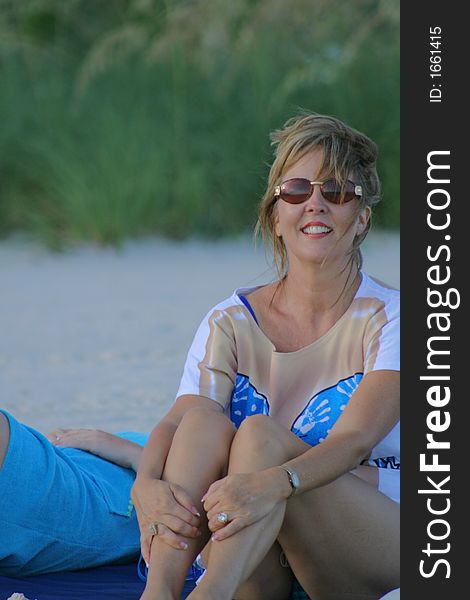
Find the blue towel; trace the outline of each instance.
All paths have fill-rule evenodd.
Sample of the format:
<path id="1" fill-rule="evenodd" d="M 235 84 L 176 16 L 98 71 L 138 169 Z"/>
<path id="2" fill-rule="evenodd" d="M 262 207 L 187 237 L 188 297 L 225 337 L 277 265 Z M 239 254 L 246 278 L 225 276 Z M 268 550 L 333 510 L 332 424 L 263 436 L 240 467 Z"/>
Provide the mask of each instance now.
<path id="1" fill-rule="evenodd" d="M 5 599 L 15 592 L 21 592 L 31 600 L 92 600 L 96 599 L 105 600 L 138 600 L 144 589 L 144 583 L 137 577 L 137 565 L 133 563 L 128 565 L 112 566 L 73 572 L 54 573 L 26 578 L 18 578 L 0 577 L 0 599 Z M 187 580 L 181 598 L 183 600 L 187 597 L 194 587 L 194 581 Z"/>
<path id="2" fill-rule="evenodd" d="M 26 578 L 18 578 L 0 577 L 0 591 L 2 600 L 6 599 L 15 592 L 21 592 L 30 600 L 91 600 L 95 599 L 106 600 L 137 600 L 143 592 L 144 584 L 136 575 L 137 568 L 136 564 L 118 566 L 104 567 L 75 572 L 56 573 Z M 291 600 L 309 600 L 309 598 L 295 581 L 291 595 Z M 180 600 L 185 600 L 195 586 L 195 581 L 188 577 Z"/>

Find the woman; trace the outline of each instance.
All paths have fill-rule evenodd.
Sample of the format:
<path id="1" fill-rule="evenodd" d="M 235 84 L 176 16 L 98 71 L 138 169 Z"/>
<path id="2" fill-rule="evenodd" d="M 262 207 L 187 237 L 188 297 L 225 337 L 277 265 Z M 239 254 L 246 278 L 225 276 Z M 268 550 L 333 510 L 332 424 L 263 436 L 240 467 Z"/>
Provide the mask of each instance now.
<path id="1" fill-rule="evenodd" d="M 259 213 L 258 228 L 271 243 L 280 274 L 277 282 L 252 289 L 241 289 L 212 309 L 201 323 L 190 350 L 175 404 L 152 432 L 142 454 L 132 495 L 140 527 L 142 553 L 150 568 L 143 600 L 178 599 L 187 571 L 195 557 L 207 568 L 190 600 L 288 599 L 295 576 L 309 596 L 316 599 L 375 598 L 398 585 L 399 455 L 398 293 L 362 273 L 360 246 L 370 227 L 371 208 L 379 199 L 380 189 L 376 169 L 377 146 L 367 137 L 334 118 L 305 113 L 288 121 L 272 138 L 277 151 Z"/>

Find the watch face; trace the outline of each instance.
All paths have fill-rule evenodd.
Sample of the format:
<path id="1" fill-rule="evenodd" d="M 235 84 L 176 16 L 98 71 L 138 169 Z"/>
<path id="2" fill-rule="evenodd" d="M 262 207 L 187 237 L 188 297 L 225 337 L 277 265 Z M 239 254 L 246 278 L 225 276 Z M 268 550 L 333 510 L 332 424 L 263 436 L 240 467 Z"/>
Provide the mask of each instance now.
<path id="1" fill-rule="evenodd" d="M 295 471 L 291 471 L 291 478 L 293 486 L 296 489 L 300 487 L 300 481 L 298 476 L 296 472 Z"/>
<path id="2" fill-rule="evenodd" d="M 292 494 L 295 493 L 300 486 L 300 481 L 298 476 L 296 472 L 286 467 L 284 467 L 284 468 L 288 475 L 290 486 L 291 484 L 292 490 Z"/>

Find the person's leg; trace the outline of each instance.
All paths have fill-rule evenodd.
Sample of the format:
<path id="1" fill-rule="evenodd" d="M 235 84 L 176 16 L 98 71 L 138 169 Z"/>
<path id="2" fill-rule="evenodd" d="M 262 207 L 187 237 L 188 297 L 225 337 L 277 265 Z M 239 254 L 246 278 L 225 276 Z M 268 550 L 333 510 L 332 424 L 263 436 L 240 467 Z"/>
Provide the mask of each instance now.
<path id="1" fill-rule="evenodd" d="M 212 482 L 223 477 L 226 471 L 231 442 L 235 433 L 235 428 L 227 417 L 216 411 L 203 408 L 197 408 L 186 412 L 175 434 L 171 448 L 166 461 L 162 479 L 178 484 L 187 490 L 202 516 L 201 526 L 203 533 L 200 538 L 188 539 L 188 550 L 176 550 L 157 537 L 153 538 L 148 580 L 143 599 L 162 600 L 168 598 L 179 598 L 188 570 L 194 559 L 208 541 L 210 534 L 204 521 L 204 512 L 202 508 L 201 498 Z"/>
<path id="2" fill-rule="evenodd" d="M 356 476 L 348 473 L 328 485 L 292 498 L 288 503 L 283 525 L 278 539 L 298 580 L 310 597 L 320 600 L 373 600 L 399 585 L 399 505 Z"/>
<path id="3" fill-rule="evenodd" d="M 293 574 L 290 568 L 280 545 L 275 541 L 259 564 L 252 576 L 239 586 L 234 595 L 235 600 L 264 600 L 268 598 L 271 600 L 284 600 L 289 597 L 293 581 Z M 201 583 L 191 597 L 206 598 L 219 598 L 218 593 L 214 588 L 214 585 L 209 583 L 206 587 L 211 589 L 204 591 L 204 585 Z M 215 544 L 210 542 L 201 554 L 204 564 L 209 564 L 210 558 L 210 550 Z M 217 568 L 212 560 L 211 570 L 215 570 Z M 231 573 L 232 563 L 228 572 Z M 250 561 L 253 555 L 250 554 Z"/>
<path id="4" fill-rule="evenodd" d="M 296 496 L 279 505 L 263 520 L 217 545 L 212 543 L 207 572 L 198 590 L 190 596 L 191 600 L 201 598 L 253 600 L 267 596 L 252 594 L 257 579 L 264 576 L 260 563 L 263 548 L 270 547 L 277 537 L 287 556 L 290 566 L 310 596 L 316 600 L 348 598 L 372 598 L 398 585 L 398 506 L 371 485 L 348 473 L 327 486 Z M 305 452 L 309 447 L 292 433 L 268 417 L 258 416 L 245 419 L 232 445 L 229 472 L 235 472 L 235 463 L 239 471 L 257 470 L 285 462 Z M 247 584 L 237 587 L 235 577 Z"/>
<path id="5" fill-rule="evenodd" d="M 281 549 L 276 540 L 283 522 L 286 505 L 285 501 L 278 505 L 269 515 L 221 542 L 211 542 L 207 571 L 197 588 L 189 597 L 193 600 L 221 600 L 234 598 L 238 600 L 261 600 L 265 598 L 284 600 L 289 596 L 292 583 L 291 571 L 281 566 L 279 559 Z M 299 455 L 299 444 L 304 452 L 311 447 L 296 438 L 297 443 L 286 458 L 286 452 L 275 436 L 265 435 L 265 422 L 270 428 L 272 418 L 261 415 L 255 415 L 244 420 L 238 430 L 231 447 L 228 473 L 259 471 Z"/>
<path id="6" fill-rule="evenodd" d="M 8 420 L 3 413 L 0 412 L 0 470 L 2 467 L 5 459 L 9 444 L 10 434 L 9 425 Z"/>

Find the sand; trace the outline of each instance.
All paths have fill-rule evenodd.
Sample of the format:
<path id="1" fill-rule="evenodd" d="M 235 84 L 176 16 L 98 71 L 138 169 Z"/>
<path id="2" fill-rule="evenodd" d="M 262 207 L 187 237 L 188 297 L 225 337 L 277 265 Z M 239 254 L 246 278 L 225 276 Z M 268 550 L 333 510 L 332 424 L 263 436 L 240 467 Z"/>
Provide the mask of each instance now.
<path id="1" fill-rule="evenodd" d="M 200 320 L 215 303 L 229 295 L 237 287 L 258 285 L 270 281 L 273 275 L 262 248 L 254 249 L 251 239 L 245 237 L 235 240 L 212 242 L 192 241 L 177 243 L 156 239 L 129 242 L 120 250 L 83 247 L 61 254 L 53 254 L 33 243 L 17 238 L 0 242 L 0 273 L 2 284 L 0 299 L 0 405 L 21 420 L 45 433 L 56 427 L 95 427 L 111 431 L 134 430 L 148 432 L 173 402 L 189 345 Z M 399 288 L 399 236 L 395 233 L 371 233 L 364 246 L 364 269 L 370 274 Z"/>

